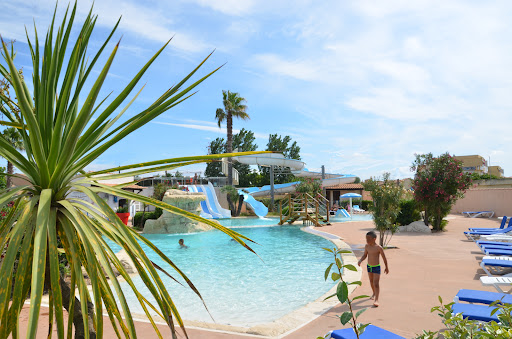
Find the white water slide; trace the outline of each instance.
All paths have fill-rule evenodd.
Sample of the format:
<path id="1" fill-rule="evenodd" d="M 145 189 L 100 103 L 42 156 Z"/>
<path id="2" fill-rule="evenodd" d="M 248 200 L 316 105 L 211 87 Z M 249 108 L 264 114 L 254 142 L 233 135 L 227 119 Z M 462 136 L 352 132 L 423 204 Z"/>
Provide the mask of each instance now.
<path id="1" fill-rule="evenodd" d="M 354 182 L 356 175 L 331 174 L 318 172 L 311 172 L 304 168 L 305 164 L 301 160 L 287 159 L 281 154 L 277 153 L 268 153 L 262 154 L 234 157 L 232 159 L 243 164 L 264 166 L 267 167 L 289 167 L 294 175 L 300 177 L 307 177 L 317 179 L 322 179 L 322 186 L 330 186 Z M 244 195 L 244 200 L 253 210 L 259 217 L 263 217 L 269 212 L 266 206 L 252 197 L 271 195 L 272 189 L 272 185 L 267 185 L 259 188 L 255 187 L 239 190 L 239 194 Z M 290 193 L 295 191 L 295 186 L 300 182 L 292 182 L 290 183 L 273 185 L 274 194 Z"/>
<path id="2" fill-rule="evenodd" d="M 201 202 L 201 217 L 212 219 L 227 218 L 231 218 L 231 211 L 226 209 L 222 208 L 219 202 L 213 185 L 210 183 L 207 185 L 187 185 L 190 192 L 199 192 L 205 194 L 206 200 Z"/>
<path id="3" fill-rule="evenodd" d="M 245 156 L 233 157 L 232 159 L 241 163 L 251 165 L 257 165 L 267 167 L 273 166 L 284 167 L 289 167 L 293 175 L 300 177 L 305 177 L 322 180 L 322 186 L 332 186 L 341 184 L 352 183 L 356 179 L 355 175 L 334 174 L 308 171 L 305 167 L 305 163 L 299 160 L 287 159 L 280 153 L 268 153 L 266 154 L 261 154 Z M 295 186 L 300 182 L 292 182 L 290 183 L 274 185 L 274 193 L 290 193 L 295 191 Z M 255 187 L 246 189 L 252 196 L 264 196 L 270 194 L 271 186 L 267 185 L 260 188 Z"/>

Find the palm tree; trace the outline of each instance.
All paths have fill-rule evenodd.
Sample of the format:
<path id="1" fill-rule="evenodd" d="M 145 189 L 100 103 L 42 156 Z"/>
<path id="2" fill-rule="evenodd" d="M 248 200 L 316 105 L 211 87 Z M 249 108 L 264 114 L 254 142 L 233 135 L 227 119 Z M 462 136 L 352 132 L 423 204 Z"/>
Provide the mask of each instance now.
<path id="1" fill-rule="evenodd" d="M 222 121 L 226 120 L 227 128 L 227 138 L 226 153 L 232 153 L 233 149 L 232 148 L 233 136 L 232 132 L 233 124 L 233 118 L 239 118 L 243 120 L 247 120 L 251 118 L 246 111 L 248 107 L 244 104 L 247 100 L 240 96 L 239 93 L 223 90 L 223 101 L 224 109 L 220 108 L 217 109 L 215 118 L 220 129 Z M 232 162 L 231 158 L 228 158 L 228 185 L 232 186 L 233 182 L 232 173 Z"/>
<path id="2" fill-rule="evenodd" d="M 190 97 L 193 89 L 217 70 L 210 72 L 193 83 L 185 85 L 210 56 L 204 59 L 192 72 L 161 95 L 146 108 L 117 123 L 140 92 L 128 98 L 155 59 L 162 53 L 168 42 L 135 74 L 132 80 L 111 100 L 99 98 L 103 86 L 119 46 L 118 42 L 108 57 L 101 58 L 119 24 L 119 20 L 96 53 L 90 57 L 86 53 L 94 48 L 88 45 L 98 18 L 90 11 L 81 27 L 73 27 L 76 11 L 76 1 L 74 6 L 67 10 L 62 21 L 54 15 L 44 40 L 39 40 L 36 30 L 34 42 L 27 38 L 32 61 L 31 87 L 19 74 L 14 63 L 14 55 L 2 40 L 4 64 L 0 63 L 0 74 L 12 85 L 17 103 L 0 93 L 1 100 L 20 108 L 15 113 L 0 109 L 8 121 L 0 121 L 0 125 L 18 128 L 26 154 L 16 149 L 4 136 L 0 135 L 0 154 L 26 176 L 29 184 L 0 191 L 0 207 L 12 202 L 11 211 L 0 224 L 0 249 L 5 250 L 0 269 L 0 338 L 19 337 L 19 316 L 26 299 L 30 297 L 27 338 L 36 338 L 43 291 L 49 292 L 49 334 L 56 326 L 58 339 L 65 338 L 65 327 L 69 336 L 74 327 L 75 339 L 103 337 L 103 313 L 106 312 L 118 337 L 137 338 L 135 327 L 124 289 L 114 273 L 115 269 L 133 292 L 157 334 L 162 337 L 153 319 L 154 311 L 165 320 L 176 339 L 175 320 L 186 334 L 182 319 L 158 271 L 170 274 L 149 259 L 141 245 L 148 246 L 165 262 L 167 267 L 181 277 L 202 301 L 201 296 L 193 284 L 173 262 L 148 240 L 123 224 L 101 196 L 106 193 L 152 205 L 172 213 L 208 224 L 232 237 L 240 244 L 252 251 L 246 243 L 249 239 L 219 224 L 150 197 L 145 197 L 122 189 L 123 185 L 109 186 L 102 184 L 101 180 L 129 177 L 168 170 L 201 162 L 217 160 L 232 154 L 181 157 L 128 165 L 90 173 L 83 170 L 111 147 L 161 114 Z M 132 279 L 105 240 L 115 243 L 126 251 L 154 301 L 149 301 L 138 291 Z M 70 274 L 68 281 L 60 269 L 61 262 L 67 262 Z M 106 63 L 95 72 L 95 65 L 101 59 Z M 85 283 L 83 269 L 90 278 L 90 285 Z M 66 326 L 63 309 L 68 313 Z M 71 32 L 76 32 L 76 38 L 71 37 Z"/>
<path id="3" fill-rule="evenodd" d="M 24 146 L 21 135 L 16 128 L 12 127 L 5 129 L 2 133 L 3 138 L 13 147 L 17 150 L 22 151 L 24 150 Z M 8 159 L 7 164 L 7 174 L 9 174 L 6 179 L 6 187 L 10 189 L 12 179 L 11 175 L 14 173 L 13 169 L 13 165 Z"/>

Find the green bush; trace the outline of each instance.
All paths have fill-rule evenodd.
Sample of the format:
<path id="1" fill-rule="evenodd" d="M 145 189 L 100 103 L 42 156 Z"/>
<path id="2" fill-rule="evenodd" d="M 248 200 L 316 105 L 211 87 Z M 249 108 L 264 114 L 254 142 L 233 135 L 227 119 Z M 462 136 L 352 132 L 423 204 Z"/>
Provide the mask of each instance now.
<path id="1" fill-rule="evenodd" d="M 361 209 L 368 211 L 371 207 L 372 205 L 373 207 L 373 201 L 371 200 L 362 200 L 361 203 Z"/>
<path id="2" fill-rule="evenodd" d="M 159 218 L 162 215 L 163 211 L 161 208 L 156 208 L 155 211 L 151 212 L 145 212 L 144 215 L 144 220 L 142 224 L 144 225 L 146 220 L 150 219 L 155 220 Z M 133 219 L 133 223 L 132 224 L 137 227 L 140 227 L 142 218 L 143 212 L 137 212 L 134 217 Z"/>
<path id="3" fill-rule="evenodd" d="M 421 219 L 421 215 L 417 207 L 415 200 L 411 199 L 412 200 L 400 200 L 400 211 L 396 219 L 396 223 L 403 226 L 408 225 L 413 222 Z"/>

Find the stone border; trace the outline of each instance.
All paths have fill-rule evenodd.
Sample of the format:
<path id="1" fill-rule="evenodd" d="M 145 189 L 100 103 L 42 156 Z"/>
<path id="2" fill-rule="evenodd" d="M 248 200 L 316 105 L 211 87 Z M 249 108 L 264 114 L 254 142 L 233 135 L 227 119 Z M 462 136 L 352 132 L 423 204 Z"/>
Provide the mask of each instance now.
<path id="1" fill-rule="evenodd" d="M 201 330 L 240 335 L 246 335 L 250 337 L 263 338 L 279 338 L 292 333 L 316 319 L 340 303 L 335 297 L 325 301 L 323 300 L 336 292 L 337 286 L 335 285 L 328 291 L 317 299 L 291 312 L 272 322 L 257 325 L 250 327 L 245 327 L 186 320 L 184 320 L 185 327 Z M 357 263 L 357 259 L 349 245 L 342 241 L 340 237 L 329 233 L 317 230 L 312 226 L 301 227 L 302 231 L 318 236 L 322 237 L 332 242 L 337 248 L 351 251 L 351 253 L 345 253 L 341 254 L 344 264 L 352 264 L 359 269 L 356 272 L 347 270 L 343 272 L 344 279 L 349 282 L 361 280 L 362 272 L 358 267 Z M 145 315 L 137 314 L 132 314 L 135 321 L 148 321 Z M 355 285 L 349 285 L 349 293 L 352 293 L 356 287 Z"/>

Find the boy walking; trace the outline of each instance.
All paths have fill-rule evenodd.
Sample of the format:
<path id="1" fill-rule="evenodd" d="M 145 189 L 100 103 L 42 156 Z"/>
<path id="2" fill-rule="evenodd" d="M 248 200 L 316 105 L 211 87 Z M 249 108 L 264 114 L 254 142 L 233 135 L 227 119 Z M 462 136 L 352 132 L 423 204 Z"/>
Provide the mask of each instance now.
<path id="1" fill-rule="evenodd" d="M 379 299 L 380 288 L 379 284 L 381 271 L 380 262 L 380 256 L 382 256 L 385 266 L 385 273 L 388 274 L 389 272 L 387 260 L 384 251 L 382 247 L 376 243 L 377 234 L 373 231 L 371 231 L 366 234 L 366 239 L 367 245 L 365 246 L 365 250 L 364 254 L 360 260 L 358 261 L 358 265 L 361 266 L 361 263 L 368 257 L 367 269 L 371 287 L 373 294 L 370 299 L 375 300 L 373 306 L 378 308 L 379 304 L 378 297 Z"/>

